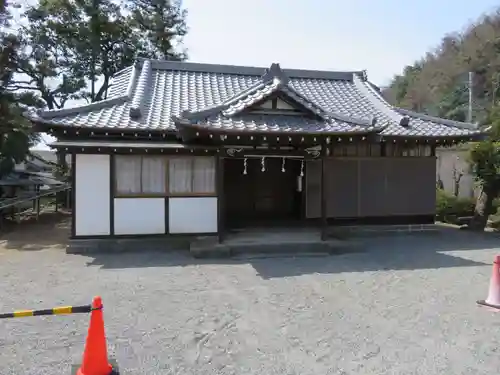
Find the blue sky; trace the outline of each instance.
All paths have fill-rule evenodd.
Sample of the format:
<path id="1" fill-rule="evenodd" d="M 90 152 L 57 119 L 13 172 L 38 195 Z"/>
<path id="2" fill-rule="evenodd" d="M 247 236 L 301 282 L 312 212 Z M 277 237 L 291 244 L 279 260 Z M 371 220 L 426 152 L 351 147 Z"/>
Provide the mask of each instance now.
<path id="1" fill-rule="evenodd" d="M 306 1 L 290 0 L 183 0 L 183 5 L 189 12 L 188 18 L 189 32 L 183 42 L 188 51 L 190 61 L 209 63 L 262 66 L 268 66 L 273 62 L 278 62 L 284 68 L 331 70 L 359 70 L 366 69 L 370 80 L 380 86 L 386 85 L 393 75 L 400 73 L 405 65 L 409 65 L 439 44 L 440 40 L 445 34 L 463 30 L 467 24 L 478 19 L 481 14 L 493 10 L 499 3 L 493 0 L 422 0 L 418 1 L 388 0 L 310 0 Z M 36 148 L 46 148 L 44 144 Z"/>

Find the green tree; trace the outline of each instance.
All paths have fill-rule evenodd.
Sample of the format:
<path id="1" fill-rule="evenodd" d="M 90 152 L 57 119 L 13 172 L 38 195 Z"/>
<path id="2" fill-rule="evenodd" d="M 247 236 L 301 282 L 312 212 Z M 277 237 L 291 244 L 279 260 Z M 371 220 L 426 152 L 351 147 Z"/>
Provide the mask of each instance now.
<path id="1" fill-rule="evenodd" d="M 17 67 L 18 78 L 15 84 L 16 89 L 31 93 L 42 99 L 48 109 L 62 109 L 69 100 L 84 99 L 88 102 L 96 102 L 107 98 L 111 83 L 111 78 L 119 71 L 133 64 L 138 56 L 148 57 L 185 58 L 185 53 L 177 54 L 175 48 L 186 32 L 185 13 L 178 4 L 171 5 L 169 1 L 161 1 L 150 5 L 144 0 L 140 3 L 110 0 L 40 0 L 24 12 L 24 18 L 29 22 L 21 27 L 22 42 L 24 46 Z M 67 170 L 66 160 L 63 154 L 59 153 L 58 157 L 61 172 Z M 131 11 L 122 11 L 129 4 Z"/>
<path id="2" fill-rule="evenodd" d="M 468 100 L 466 92 L 468 71 L 474 73 L 473 89 L 474 121 L 484 121 L 488 111 L 496 101 L 500 87 L 499 73 L 500 69 L 500 7 L 471 24 L 461 33 L 456 33 L 444 36 L 439 45 L 410 67 L 406 67 L 402 75 L 394 77 L 386 89 L 384 95 L 394 104 L 410 109 L 416 109 L 430 114 L 459 120 L 465 118 L 466 111 L 464 107 Z"/>
<path id="3" fill-rule="evenodd" d="M 68 100 L 86 99 L 89 103 L 106 99 L 112 78 L 117 72 L 133 64 L 137 57 L 161 57 L 180 59 L 186 58 L 184 53 L 177 53 L 176 48 L 186 31 L 185 20 L 185 13 L 178 4 L 171 5 L 169 1 L 160 1 L 150 4 L 145 0 L 134 2 L 118 2 L 111 0 L 39 0 L 37 4 L 27 9 L 24 14 L 29 24 L 22 26 L 23 43 L 28 47 L 24 49 L 18 72 L 23 79 L 18 82 L 18 88 L 33 92 L 41 97 L 49 109 L 63 108 Z M 131 11 L 123 11 L 125 4 Z"/>
<path id="4" fill-rule="evenodd" d="M 31 132 L 31 127 L 28 121 L 22 117 L 22 112 L 26 109 L 26 105 L 34 105 L 38 104 L 31 95 L 17 92 L 15 85 L 13 83 L 13 77 L 19 61 L 18 55 L 21 45 L 19 38 L 10 29 L 11 14 L 10 12 L 11 8 L 9 3 L 4 0 L 0 1 L 0 41 L 1 45 L 0 56 L 0 177 L 5 175 L 11 172 L 16 164 L 25 160 L 30 148 L 38 137 Z"/>
<path id="5" fill-rule="evenodd" d="M 457 86 L 448 93 L 444 94 L 435 111 L 437 116 L 463 122 L 466 121 L 467 114 L 468 98 L 467 86 L 463 84 L 457 84 Z"/>
<path id="6" fill-rule="evenodd" d="M 497 107 L 491 112 L 486 122 L 490 124 L 491 128 L 489 132 L 488 139 L 473 144 L 470 151 L 469 162 L 471 166 L 471 170 L 481 187 L 481 191 L 476 204 L 474 216 L 468 227 L 473 230 L 484 230 L 489 216 L 492 212 L 494 199 L 498 197 L 500 193 L 500 107 Z"/>
<path id="7" fill-rule="evenodd" d="M 137 33 L 145 36 L 145 42 L 146 54 L 151 57 L 168 60 L 183 60 L 187 57 L 185 51 L 179 51 L 175 48 L 180 45 L 187 32 L 186 18 L 187 12 L 181 8 L 181 0 L 127 0 L 126 4 L 132 15 L 132 22 Z"/>
<path id="8" fill-rule="evenodd" d="M 483 189 L 475 207 L 475 213 L 469 228 L 483 230 L 493 206 L 493 200 L 500 195 L 500 109 L 497 101 L 500 90 L 500 6 L 468 26 L 463 32 L 444 36 L 439 45 L 414 64 L 406 68 L 403 74 L 395 77 L 383 94 L 394 104 L 411 109 L 416 109 L 430 114 L 461 121 L 466 119 L 468 100 L 468 72 L 474 72 L 472 86 L 473 98 L 473 120 L 491 126 L 491 132 L 487 140 L 472 144 L 469 158 L 471 169 Z"/>
<path id="9" fill-rule="evenodd" d="M 29 22 L 20 29 L 25 47 L 18 71 L 24 79 L 18 82 L 18 87 L 35 93 L 41 97 L 49 109 L 63 108 L 68 100 L 85 99 L 89 102 L 105 99 L 109 87 L 111 76 L 134 61 L 136 51 L 139 47 L 139 38 L 134 36 L 125 16 L 121 14 L 119 6 L 110 1 L 64 0 L 40 0 L 36 5 L 27 9 L 24 15 Z M 99 77 L 102 83 L 97 87 Z"/>

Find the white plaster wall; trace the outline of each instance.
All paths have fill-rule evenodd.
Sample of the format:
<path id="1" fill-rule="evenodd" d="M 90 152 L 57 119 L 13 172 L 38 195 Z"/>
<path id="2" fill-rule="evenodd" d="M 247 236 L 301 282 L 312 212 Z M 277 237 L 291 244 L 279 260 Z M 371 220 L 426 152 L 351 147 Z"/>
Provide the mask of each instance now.
<path id="1" fill-rule="evenodd" d="M 451 148 L 436 149 L 436 160 L 437 164 L 436 173 L 437 174 L 436 179 L 440 178 L 443 183 L 445 191 L 451 194 L 454 194 L 455 187 L 454 186 L 457 173 L 463 173 L 463 175 L 460 179 L 459 184 L 459 197 L 469 197 L 478 196 L 479 190 L 473 176 L 470 172 L 470 168 L 467 161 L 468 155 L 468 150 L 459 150 Z"/>
<path id="2" fill-rule="evenodd" d="M 75 162 L 75 209 L 73 214 L 75 215 L 75 235 L 110 235 L 110 155 L 77 154 Z"/>
<path id="3" fill-rule="evenodd" d="M 169 198 L 169 233 L 217 233 L 217 197 L 180 197 L 178 198 Z"/>
<path id="4" fill-rule="evenodd" d="M 165 198 L 114 198 L 114 229 L 115 235 L 127 235 L 144 234 L 165 234 Z"/>

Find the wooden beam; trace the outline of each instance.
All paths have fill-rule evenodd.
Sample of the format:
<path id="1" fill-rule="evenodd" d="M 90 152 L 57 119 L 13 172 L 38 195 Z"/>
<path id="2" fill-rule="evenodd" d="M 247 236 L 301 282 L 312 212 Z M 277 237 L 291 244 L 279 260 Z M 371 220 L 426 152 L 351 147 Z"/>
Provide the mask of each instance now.
<path id="1" fill-rule="evenodd" d="M 218 198 L 217 199 L 217 221 L 218 242 L 222 243 L 224 239 L 225 230 L 224 215 L 224 198 L 225 194 L 224 189 L 224 158 L 219 155 L 216 158 L 216 175 L 217 183 L 216 189 Z"/>
<path id="2" fill-rule="evenodd" d="M 76 235 L 76 213 L 77 209 L 76 204 L 76 153 L 72 152 L 71 155 L 71 212 L 72 210 L 71 219 L 71 238 L 74 238 Z"/>
<path id="3" fill-rule="evenodd" d="M 326 144 L 323 144 L 321 150 L 321 175 L 320 182 L 321 188 L 320 186 L 321 206 L 321 240 L 324 241 L 327 239 L 327 232 L 328 228 L 327 219 L 327 196 L 326 192 L 327 188 L 327 184 L 325 167 L 326 155 Z"/>
<path id="4" fill-rule="evenodd" d="M 115 155 L 109 155 L 109 174 L 110 172 L 109 181 L 109 185 L 110 183 L 109 190 L 109 220 L 110 234 L 112 237 L 115 233 L 115 220 L 114 213 L 115 209 L 114 200 L 115 195 L 116 177 L 116 164 Z M 165 215 L 169 215 L 166 212 Z"/>

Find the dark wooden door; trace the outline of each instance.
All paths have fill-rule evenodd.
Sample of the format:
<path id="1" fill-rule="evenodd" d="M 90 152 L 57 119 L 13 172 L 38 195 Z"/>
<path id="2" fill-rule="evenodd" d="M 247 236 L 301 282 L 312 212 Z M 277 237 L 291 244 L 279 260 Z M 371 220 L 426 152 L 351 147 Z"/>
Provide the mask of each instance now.
<path id="1" fill-rule="evenodd" d="M 280 221 L 300 218 L 301 196 L 296 192 L 297 176 L 300 171 L 300 161 L 286 159 L 283 172 L 282 158 L 266 158 L 263 171 L 261 159 L 247 159 L 247 173 L 244 175 L 244 159 L 225 159 L 224 186 L 226 219 L 229 226 L 233 223 L 237 226 L 246 224 L 251 225 L 271 221 Z"/>

